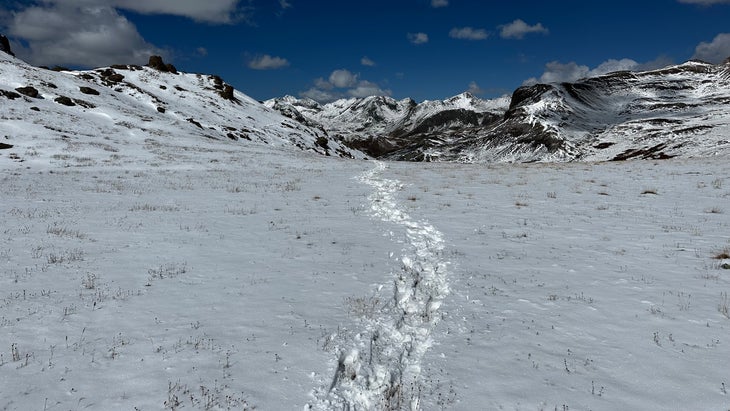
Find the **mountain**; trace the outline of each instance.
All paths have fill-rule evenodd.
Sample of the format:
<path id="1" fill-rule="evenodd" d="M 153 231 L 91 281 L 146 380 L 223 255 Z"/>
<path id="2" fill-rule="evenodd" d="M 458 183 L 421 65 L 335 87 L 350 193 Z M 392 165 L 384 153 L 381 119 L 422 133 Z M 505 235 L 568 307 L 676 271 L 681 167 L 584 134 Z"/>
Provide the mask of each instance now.
<path id="1" fill-rule="evenodd" d="M 0 56 L 0 150 L 15 148 L 12 155 L 20 160 L 21 151 L 38 160 L 49 154 L 38 148 L 82 146 L 90 158 L 97 151 L 123 154 L 126 145 L 138 143 L 153 155 L 160 141 L 172 142 L 209 140 L 229 144 L 268 145 L 348 158 L 376 157 L 393 160 L 474 162 L 595 161 L 718 155 L 730 152 L 730 60 L 717 66 L 697 60 L 646 72 L 617 72 L 572 83 L 539 84 L 517 88 L 512 95 L 486 101 L 465 93 L 440 101 L 397 100 L 384 96 L 343 99 L 326 104 L 290 96 L 259 102 L 238 91 L 218 76 L 178 72 L 175 67 L 154 56 L 147 66 L 117 65 L 84 71 L 36 68 L 13 56 L 8 43 L 3 41 Z"/>
<path id="2" fill-rule="evenodd" d="M 159 143 L 180 144 L 181 151 L 196 151 L 196 141 L 219 141 L 223 144 L 265 145 L 349 158 L 364 158 L 364 154 L 344 146 L 320 129 L 310 127 L 286 117 L 242 93 L 235 90 L 218 76 L 178 72 L 173 65 L 163 63 L 159 57 L 152 57 L 148 66 L 118 65 L 85 71 L 73 71 L 60 68 L 52 70 L 32 66 L 9 54 L 0 52 L 0 149 L 12 149 L 17 161 L 31 158 L 35 161 L 43 161 L 44 156 L 62 156 L 59 151 L 71 144 L 91 159 L 100 154 L 123 156 L 130 144 L 138 144 L 153 156 Z"/>
<path id="3" fill-rule="evenodd" d="M 647 72 L 617 72 L 572 83 L 542 84 L 519 88 L 514 92 L 509 109 L 501 120 L 451 144 L 432 148 L 432 156 L 445 160 L 469 162 L 513 161 L 583 161 L 623 160 L 632 158 L 659 159 L 681 156 L 701 156 L 730 153 L 730 64 L 714 65 L 697 61 L 690 62 Z"/>
<path id="4" fill-rule="evenodd" d="M 351 146 L 376 157 L 399 160 L 477 162 L 588 161 L 621 160 L 636 158 L 662 159 L 679 156 L 730 154 L 730 61 L 715 66 L 698 60 L 682 64 L 646 72 L 615 72 L 604 76 L 580 80 L 574 83 L 540 84 L 518 88 L 509 99 L 481 100 L 467 93 L 442 101 L 428 101 L 418 104 L 409 99 L 399 101 L 386 97 L 343 100 L 321 105 L 311 100 L 301 100 L 291 97 L 269 100 L 265 104 L 293 118 L 302 118 L 331 134 L 339 136 Z"/>
<path id="5" fill-rule="evenodd" d="M 466 128 L 489 124 L 500 119 L 509 106 L 509 97 L 504 97 L 493 100 L 482 100 L 468 93 L 464 93 L 443 101 L 427 101 L 417 104 L 411 99 L 396 100 L 385 96 L 374 96 L 363 98 L 342 99 L 322 105 L 310 99 L 300 99 L 290 96 L 264 101 L 265 105 L 305 124 L 315 125 L 342 140 L 350 146 L 376 157 L 387 157 L 392 153 L 414 144 L 426 146 L 431 140 L 446 141 L 455 132 L 460 132 Z"/>

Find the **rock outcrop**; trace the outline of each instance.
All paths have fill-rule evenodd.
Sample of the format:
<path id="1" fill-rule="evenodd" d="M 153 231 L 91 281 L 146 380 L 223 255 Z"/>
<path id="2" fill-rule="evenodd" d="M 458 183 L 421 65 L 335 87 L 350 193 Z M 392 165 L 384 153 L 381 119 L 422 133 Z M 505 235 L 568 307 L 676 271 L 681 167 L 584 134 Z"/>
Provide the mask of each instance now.
<path id="1" fill-rule="evenodd" d="M 168 72 L 174 74 L 178 74 L 177 70 L 174 65 L 168 63 L 168 64 L 164 63 L 162 57 L 157 55 L 152 55 L 149 59 L 148 66 L 162 72 Z"/>
<path id="2" fill-rule="evenodd" d="M 0 35 L 0 51 L 4 52 L 12 56 L 15 56 L 11 49 L 9 40 L 6 36 L 2 35 Z"/>

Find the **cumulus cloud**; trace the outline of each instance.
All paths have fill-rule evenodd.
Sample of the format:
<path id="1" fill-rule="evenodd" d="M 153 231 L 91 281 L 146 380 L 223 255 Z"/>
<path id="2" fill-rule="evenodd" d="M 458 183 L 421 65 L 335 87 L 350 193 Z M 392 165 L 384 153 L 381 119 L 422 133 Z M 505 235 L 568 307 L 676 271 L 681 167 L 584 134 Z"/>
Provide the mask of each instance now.
<path id="1" fill-rule="evenodd" d="M 316 79 L 314 83 L 316 88 L 323 90 L 330 90 L 334 88 L 334 85 L 321 77 L 317 79 Z"/>
<path id="2" fill-rule="evenodd" d="M 25 2 L 12 2 L 11 11 L 3 11 L 2 16 L 5 32 L 15 40 L 13 44 L 20 57 L 35 65 L 65 65 L 87 67 L 101 66 L 117 63 L 145 63 L 150 54 L 165 54 L 163 50 L 145 41 L 135 26 L 120 13 L 121 9 L 143 14 L 166 14 L 186 17 L 196 21 L 211 23 L 232 23 L 246 18 L 249 7 L 239 4 L 242 0 L 172 0 L 38 0 Z"/>
<path id="3" fill-rule="evenodd" d="M 361 64 L 365 66 L 369 66 L 371 67 L 376 66 L 376 64 L 373 60 L 366 56 L 365 56 L 361 58 Z"/>
<path id="4" fill-rule="evenodd" d="M 716 64 L 723 62 L 726 58 L 730 57 L 730 33 L 720 33 L 710 42 L 702 42 L 696 46 L 693 58 Z"/>
<path id="5" fill-rule="evenodd" d="M 379 95 L 382 96 L 389 96 L 393 93 L 389 90 L 385 90 L 381 88 L 376 84 L 368 81 L 361 81 L 353 88 L 348 90 L 347 93 L 350 96 L 360 98 Z"/>
<path id="6" fill-rule="evenodd" d="M 164 54 L 160 49 L 146 42 L 139 33 L 134 25 L 112 7 L 102 6 L 80 5 L 81 1 L 69 1 L 68 3 L 29 7 L 14 13 L 8 23 L 7 29 L 10 36 L 23 41 L 23 45 L 15 48 L 18 56 L 33 64 L 40 65 L 67 65 L 87 67 L 95 67 L 119 63 L 145 63 L 151 54 Z"/>
<path id="7" fill-rule="evenodd" d="M 522 39 L 526 35 L 531 33 L 548 34 L 549 30 L 540 23 L 531 26 L 522 20 L 520 19 L 516 19 L 511 23 L 499 26 L 500 30 L 500 37 L 507 39 Z"/>
<path id="8" fill-rule="evenodd" d="M 334 87 L 341 88 L 345 88 L 354 86 L 357 82 L 358 78 L 358 74 L 354 74 L 347 70 L 343 69 L 339 69 L 332 72 L 329 77 L 329 81 Z"/>
<path id="9" fill-rule="evenodd" d="M 314 87 L 299 93 L 299 97 L 305 98 L 309 98 L 318 102 L 322 103 L 326 103 L 334 101 L 343 97 L 341 93 L 337 92 L 333 92 L 326 90 L 324 90 Z"/>
<path id="10" fill-rule="evenodd" d="M 634 71 L 651 70 L 663 67 L 672 63 L 665 57 L 660 57 L 655 60 L 641 64 L 631 59 L 624 58 L 619 60 L 611 59 L 605 61 L 592 69 L 586 65 L 580 65 L 574 62 L 564 63 L 553 61 L 546 64 L 544 73 L 538 78 L 531 78 L 522 83 L 525 85 L 531 85 L 539 83 L 550 83 L 573 82 L 583 78 L 595 77 L 618 71 Z"/>
<path id="11" fill-rule="evenodd" d="M 408 40 L 412 43 L 418 45 L 427 43 L 429 40 L 429 36 L 425 33 L 420 32 L 416 33 L 408 33 L 407 36 Z"/>
<path id="12" fill-rule="evenodd" d="M 257 70 L 270 70 L 277 69 L 289 66 L 289 62 L 284 58 L 273 56 L 273 57 L 267 54 L 263 54 L 265 55 L 258 56 L 250 60 L 248 64 L 249 68 Z"/>
<path id="13" fill-rule="evenodd" d="M 125 9 L 145 14 L 163 14 L 176 15 L 190 18 L 194 20 L 213 23 L 232 23 L 242 16 L 243 11 L 238 9 L 238 4 L 240 0 L 177 0 L 173 1 L 165 0 L 147 0 L 143 1 L 135 0 L 71 0 L 76 2 L 105 3 L 111 6 Z M 69 0 L 52 0 L 54 1 L 68 3 Z"/>
<path id="14" fill-rule="evenodd" d="M 730 0 L 677 0 L 681 3 L 692 4 L 696 4 L 700 5 L 707 6 L 718 4 L 730 4 Z"/>
<path id="15" fill-rule="evenodd" d="M 331 102 L 341 98 L 352 97 L 361 98 L 376 95 L 390 96 L 392 93 L 390 90 L 381 88 L 378 84 L 365 80 L 360 80 L 359 75 L 344 69 L 333 70 L 327 80 L 320 77 L 314 81 L 314 87 L 299 93 L 300 97 L 310 98 L 316 101 L 323 103 Z"/>
<path id="16" fill-rule="evenodd" d="M 487 39 L 489 35 L 486 30 L 482 29 L 475 29 L 471 27 L 464 27 L 462 28 L 452 28 L 449 33 L 450 37 L 458 39 L 473 40 L 482 40 Z"/>
<path id="17" fill-rule="evenodd" d="M 474 95 L 480 95 L 485 93 L 485 92 L 475 81 L 471 81 L 469 84 L 467 91 L 468 92 Z"/>
<path id="18" fill-rule="evenodd" d="M 449 1 L 447 0 L 431 0 L 431 5 L 434 9 L 435 8 L 445 7 L 449 5 Z"/>

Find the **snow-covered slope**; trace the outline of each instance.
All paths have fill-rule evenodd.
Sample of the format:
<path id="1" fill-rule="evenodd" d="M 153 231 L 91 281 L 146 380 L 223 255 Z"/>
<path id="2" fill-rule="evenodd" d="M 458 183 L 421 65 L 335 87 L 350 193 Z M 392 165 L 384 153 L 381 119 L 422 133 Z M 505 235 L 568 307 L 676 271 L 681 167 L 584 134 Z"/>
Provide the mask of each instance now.
<path id="1" fill-rule="evenodd" d="M 382 156 L 410 145 L 419 144 L 424 140 L 435 138 L 441 141 L 457 131 L 461 131 L 471 127 L 485 125 L 500 119 L 510 104 L 507 96 L 492 100 L 483 100 L 475 97 L 469 93 L 464 93 L 442 101 L 427 101 L 417 104 L 411 99 L 396 100 L 385 96 L 345 99 L 322 105 L 310 99 L 297 99 L 291 96 L 265 101 L 266 105 L 279 111 L 290 118 L 296 119 L 304 124 L 317 125 L 331 134 L 344 139 L 350 146 L 364 151 L 374 156 Z"/>
<path id="2" fill-rule="evenodd" d="M 113 69 L 133 81 L 120 85 L 111 72 L 59 73 L 37 70 L 13 60 L 3 67 L 0 132 L 0 264 L 0 410 L 453 410 L 730 410 L 728 370 L 730 318 L 729 163 L 723 158 L 594 163 L 495 165 L 355 161 L 292 149 L 281 117 L 235 93 L 255 141 L 218 136 L 217 116 L 198 106 L 200 102 L 235 112 L 236 101 L 220 101 L 216 78 L 159 73 L 136 67 Z M 15 89 L 30 82 L 44 98 L 24 97 Z"/>
<path id="3" fill-rule="evenodd" d="M 49 161 L 45 155 L 58 154 L 58 148 L 70 144 L 97 158 L 104 153 L 113 160 L 124 155 L 126 145 L 137 144 L 145 146 L 152 157 L 159 140 L 184 140 L 191 151 L 198 140 L 213 140 L 223 144 L 267 145 L 283 148 L 294 148 L 322 154 L 362 158 L 363 154 L 343 146 L 319 129 L 311 128 L 283 116 L 229 86 L 218 76 L 163 71 L 150 67 L 120 65 L 88 71 L 55 71 L 34 67 L 5 53 L 0 54 L 0 143 L 13 146 L 15 151 L 25 153 L 35 161 Z M 50 151 L 43 148 L 56 147 Z"/>
<path id="4" fill-rule="evenodd" d="M 204 141 L 205 150 L 183 151 L 184 135 L 160 141 L 155 158 L 141 162 L 148 154 L 141 144 L 126 145 L 119 161 L 107 163 L 108 155 L 84 156 L 70 143 L 48 167 L 12 161 L 0 150 L 0 409 L 5 410 L 420 410 L 729 410 L 730 306 L 730 239 L 730 165 L 722 159 L 680 159 L 589 164 L 476 165 L 396 162 L 375 164 L 270 148 Z"/>
<path id="5" fill-rule="evenodd" d="M 515 90 L 509 109 L 501 121 L 494 123 L 456 141 L 430 148 L 427 152 L 432 158 L 465 162 L 526 161 L 619 160 L 633 158 L 667 158 L 677 156 L 704 156 L 730 153 L 730 64 L 716 65 L 694 61 L 683 64 L 646 72 L 618 72 L 573 83 L 528 86 Z"/>
<path id="6" fill-rule="evenodd" d="M 267 105 L 291 117 L 341 136 L 351 145 L 374 156 L 397 160 L 479 162 L 503 162 L 620 160 L 634 158 L 665 158 L 677 156 L 704 156 L 730 153 L 730 63 L 715 65 L 697 61 L 646 72 L 618 72 L 573 83 L 533 85 L 519 88 L 509 97 L 492 100 L 482 100 L 465 93 L 444 101 L 428 101 L 418 104 L 409 99 L 398 101 L 385 97 L 343 100 L 324 105 L 291 97 L 266 101 Z"/>

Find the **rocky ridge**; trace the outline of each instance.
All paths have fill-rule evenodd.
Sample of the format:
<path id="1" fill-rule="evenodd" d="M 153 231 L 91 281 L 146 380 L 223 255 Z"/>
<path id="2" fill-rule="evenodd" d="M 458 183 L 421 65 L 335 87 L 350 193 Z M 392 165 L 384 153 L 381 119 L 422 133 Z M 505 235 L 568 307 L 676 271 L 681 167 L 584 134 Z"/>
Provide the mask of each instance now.
<path id="1" fill-rule="evenodd" d="M 718 65 L 697 61 L 645 72 L 617 72 L 572 83 L 532 85 L 518 88 L 509 99 L 482 100 L 466 93 L 443 101 L 428 101 L 418 104 L 409 99 L 398 101 L 388 97 L 341 100 L 324 105 L 291 97 L 271 100 L 264 103 L 290 117 L 318 127 L 375 157 L 398 160 L 477 162 L 589 161 L 669 158 L 679 156 L 704 156 L 730 153 L 730 62 Z"/>
<path id="2" fill-rule="evenodd" d="M 13 158 L 19 161 L 64 155 L 47 149 L 68 143 L 83 146 L 89 158 L 108 157 L 112 152 L 114 158 L 121 157 L 125 146 L 134 141 L 140 142 L 154 154 L 154 147 L 161 142 L 187 141 L 192 151 L 196 141 L 219 141 L 223 144 L 247 144 L 296 149 L 320 154 L 350 158 L 364 158 L 364 154 L 340 144 L 321 129 L 312 128 L 286 117 L 238 91 L 218 76 L 179 72 L 173 65 L 166 63 L 158 56 L 153 56 L 147 66 L 121 64 L 89 70 L 77 71 L 60 68 L 52 70 L 32 66 L 4 51 L 0 56 L 0 138 L 5 149 L 13 147 Z M 23 149 L 28 156 L 22 156 Z"/>

